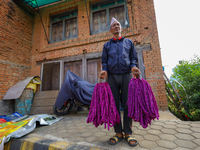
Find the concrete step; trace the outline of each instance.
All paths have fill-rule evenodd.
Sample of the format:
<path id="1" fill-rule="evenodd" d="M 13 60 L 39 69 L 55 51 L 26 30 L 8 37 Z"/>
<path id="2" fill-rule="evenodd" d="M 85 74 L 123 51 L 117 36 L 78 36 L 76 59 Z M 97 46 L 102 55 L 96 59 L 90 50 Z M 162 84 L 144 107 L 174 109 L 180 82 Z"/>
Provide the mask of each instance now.
<path id="1" fill-rule="evenodd" d="M 30 115 L 41 114 L 53 114 L 53 105 L 54 105 L 56 100 L 59 93 L 59 90 L 54 90 L 50 91 L 43 91 L 37 92 L 35 93 L 33 103 L 31 109 Z"/>

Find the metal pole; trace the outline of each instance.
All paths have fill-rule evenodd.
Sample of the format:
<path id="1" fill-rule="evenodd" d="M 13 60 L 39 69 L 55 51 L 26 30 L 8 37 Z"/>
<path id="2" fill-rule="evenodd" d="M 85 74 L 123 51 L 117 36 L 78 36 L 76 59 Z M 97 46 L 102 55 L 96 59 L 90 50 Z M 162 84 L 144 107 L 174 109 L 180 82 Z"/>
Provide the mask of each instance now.
<path id="1" fill-rule="evenodd" d="M 48 44 L 49 44 L 49 42 L 46 32 L 42 19 L 39 9 L 37 2 L 37 0 L 35 0 L 37 8 L 38 14 L 39 12 L 40 17 L 43 27 L 45 34 Z"/>

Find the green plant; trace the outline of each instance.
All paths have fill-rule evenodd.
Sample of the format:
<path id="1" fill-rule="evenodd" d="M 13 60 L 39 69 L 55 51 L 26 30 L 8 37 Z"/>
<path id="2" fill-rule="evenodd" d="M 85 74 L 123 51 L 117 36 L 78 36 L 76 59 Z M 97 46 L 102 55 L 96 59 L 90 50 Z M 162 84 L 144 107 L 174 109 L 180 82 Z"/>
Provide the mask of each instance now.
<path id="1" fill-rule="evenodd" d="M 168 86 L 167 97 L 168 95 L 168 102 L 169 110 L 175 115 L 179 118 L 183 120 L 189 120 L 200 121 L 200 59 L 196 54 L 193 59 L 189 60 L 190 61 L 183 60 L 181 64 L 177 65 L 173 70 L 173 73 L 170 81 L 176 90 L 175 92 L 172 87 L 169 83 L 165 85 Z M 169 94 L 169 88 L 170 90 L 171 94 Z"/>

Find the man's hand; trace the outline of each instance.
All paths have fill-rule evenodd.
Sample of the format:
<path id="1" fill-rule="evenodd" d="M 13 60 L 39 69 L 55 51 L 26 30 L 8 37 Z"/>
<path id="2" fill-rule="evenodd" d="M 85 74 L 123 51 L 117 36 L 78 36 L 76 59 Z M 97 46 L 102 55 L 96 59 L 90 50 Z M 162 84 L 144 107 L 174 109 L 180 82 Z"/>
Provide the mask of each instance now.
<path id="1" fill-rule="evenodd" d="M 131 70 L 133 77 L 136 77 L 138 79 L 141 73 L 139 69 L 136 67 L 132 67 Z"/>
<path id="2" fill-rule="evenodd" d="M 103 70 L 102 70 L 99 75 L 100 79 L 105 79 L 107 76 L 107 71 Z"/>

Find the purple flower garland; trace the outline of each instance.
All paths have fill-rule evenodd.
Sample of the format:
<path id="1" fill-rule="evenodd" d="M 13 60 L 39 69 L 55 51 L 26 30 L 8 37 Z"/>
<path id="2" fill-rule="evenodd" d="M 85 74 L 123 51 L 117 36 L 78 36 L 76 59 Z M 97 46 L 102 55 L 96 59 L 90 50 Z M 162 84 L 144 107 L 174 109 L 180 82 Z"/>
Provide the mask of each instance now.
<path id="1" fill-rule="evenodd" d="M 146 80 L 142 79 L 141 80 L 139 79 L 132 78 L 129 83 L 128 99 L 127 103 L 128 109 L 128 116 L 134 120 L 135 122 L 139 122 L 142 126 L 143 128 L 147 128 L 149 123 L 151 126 L 151 120 L 154 120 L 155 118 L 159 119 L 158 107 L 152 90 L 151 87 Z"/>
<path id="2" fill-rule="evenodd" d="M 116 123 L 120 123 L 120 119 L 121 120 L 117 109 L 115 103 L 114 96 L 113 98 L 112 92 L 108 83 L 106 82 L 102 83 L 97 83 L 94 89 L 91 102 L 89 114 L 87 119 L 87 123 L 89 123 L 93 122 L 96 128 L 104 123 L 104 128 L 106 128 L 106 123 L 109 131 L 110 127 L 113 127 Z"/>

